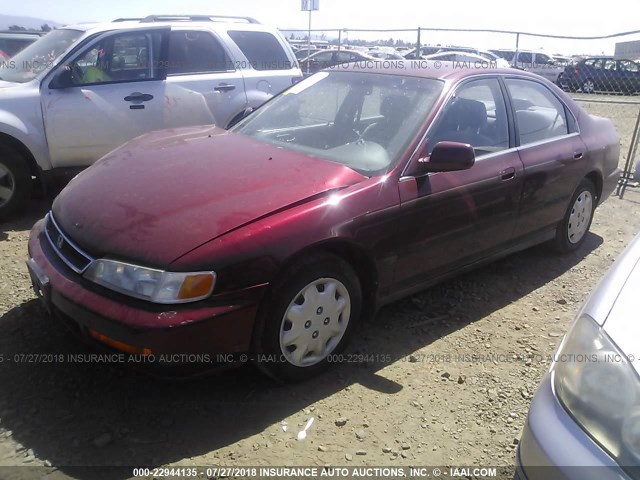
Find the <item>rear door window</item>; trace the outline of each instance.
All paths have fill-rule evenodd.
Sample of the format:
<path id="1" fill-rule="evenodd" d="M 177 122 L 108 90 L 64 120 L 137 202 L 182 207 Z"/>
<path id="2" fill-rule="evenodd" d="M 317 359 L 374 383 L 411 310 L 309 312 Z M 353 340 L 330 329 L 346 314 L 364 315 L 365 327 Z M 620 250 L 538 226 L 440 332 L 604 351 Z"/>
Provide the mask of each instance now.
<path id="1" fill-rule="evenodd" d="M 505 83 L 509 91 L 515 111 L 515 115 L 518 128 L 520 146 L 569 134 L 565 110 L 564 106 L 552 92 L 541 84 L 533 81 L 521 79 L 506 79 Z"/>
<path id="2" fill-rule="evenodd" d="M 232 63 L 220 42 L 209 32 L 199 31 L 171 31 L 170 38 L 167 73 L 175 75 L 220 72 L 234 69 Z"/>
<path id="3" fill-rule="evenodd" d="M 637 73 L 640 71 L 639 66 L 638 64 L 632 61 L 628 60 L 622 60 L 619 62 L 621 70 L 627 72 Z"/>
<path id="4" fill-rule="evenodd" d="M 518 62 L 523 63 L 530 64 L 533 62 L 532 55 L 530 52 L 520 52 L 518 58 Z"/>
<path id="5" fill-rule="evenodd" d="M 249 62 L 255 70 L 290 70 L 293 66 L 282 46 L 275 36 L 267 32 L 242 31 L 237 30 L 235 31 L 228 31 L 229 35 L 238 46 Z"/>

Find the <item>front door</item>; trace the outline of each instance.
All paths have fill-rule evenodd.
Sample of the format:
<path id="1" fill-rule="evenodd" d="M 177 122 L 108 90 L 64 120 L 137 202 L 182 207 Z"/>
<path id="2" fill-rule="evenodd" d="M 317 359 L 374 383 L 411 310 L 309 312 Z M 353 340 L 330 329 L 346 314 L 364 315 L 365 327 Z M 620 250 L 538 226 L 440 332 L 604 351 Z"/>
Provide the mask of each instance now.
<path id="1" fill-rule="evenodd" d="M 59 67 L 71 69 L 73 85 L 66 88 L 49 88 L 50 80 L 45 78 L 41 90 L 41 98 L 45 127 L 53 167 L 88 166 L 110 151 L 136 136 L 163 127 L 164 81 L 164 69 L 160 68 L 163 38 L 169 31 L 167 27 L 138 30 L 131 30 L 105 34 L 90 40 L 82 50 Z"/>
<path id="2" fill-rule="evenodd" d="M 501 86 L 496 77 L 466 82 L 460 86 L 428 134 L 427 139 L 431 151 L 439 141 L 455 141 L 472 145 L 476 153 L 476 161 L 473 167 L 464 171 L 433 173 L 421 178 L 404 178 L 400 180 L 401 211 L 396 222 L 396 235 L 403 238 L 397 257 L 395 277 L 398 290 L 408 290 L 428 279 L 434 279 L 451 270 L 474 262 L 511 239 L 516 223 L 522 185 L 522 164 L 515 149 L 511 148 L 507 110 Z M 409 182 L 409 188 L 401 183 Z"/>

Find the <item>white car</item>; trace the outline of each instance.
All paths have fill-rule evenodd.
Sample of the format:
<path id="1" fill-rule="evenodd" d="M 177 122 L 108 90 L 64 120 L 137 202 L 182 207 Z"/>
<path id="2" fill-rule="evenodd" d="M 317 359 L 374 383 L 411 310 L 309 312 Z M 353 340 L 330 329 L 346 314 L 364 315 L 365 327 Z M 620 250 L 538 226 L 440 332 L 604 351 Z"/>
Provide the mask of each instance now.
<path id="1" fill-rule="evenodd" d="M 426 56 L 425 59 L 430 60 L 435 60 L 451 62 L 459 62 L 467 64 L 475 68 L 481 68 L 485 66 L 488 68 L 509 68 L 510 66 L 508 62 L 503 59 L 491 60 L 481 55 L 462 51 L 448 51 L 444 52 L 441 52 Z"/>
<path id="2" fill-rule="evenodd" d="M 71 177 L 126 141 L 150 131 L 167 128 L 206 124 L 226 127 L 303 77 L 290 46 L 275 28 L 267 27 L 248 17 L 170 16 L 151 16 L 140 19 L 123 19 L 105 24 L 83 24 L 54 30 L 19 53 L 8 62 L 0 63 L 0 218 L 20 209 L 30 196 L 34 176 L 45 188 Z"/>
<path id="3" fill-rule="evenodd" d="M 514 67 L 537 74 L 547 79 L 552 82 L 557 84 L 561 75 L 564 71 L 564 67 L 557 62 L 549 55 L 543 52 L 526 50 L 518 50 L 516 55 L 516 50 L 506 49 L 501 49 L 497 50 L 491 50 L 491 52 L 505 59 Z"/>

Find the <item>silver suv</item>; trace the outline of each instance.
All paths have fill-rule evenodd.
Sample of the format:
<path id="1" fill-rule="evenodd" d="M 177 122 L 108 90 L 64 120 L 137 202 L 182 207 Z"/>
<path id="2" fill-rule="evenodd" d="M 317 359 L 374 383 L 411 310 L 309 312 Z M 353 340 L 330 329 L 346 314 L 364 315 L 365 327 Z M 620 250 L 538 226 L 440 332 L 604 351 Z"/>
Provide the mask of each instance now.
<path id="1" fill-rule="evenodd" d="M 513 66 L 539 75 L 554 83 L 558 84 L 560 77 L 564 71 L 564 67 L 557 62 L 554 58 L 543 52 L 538 51 L 522 50 L 500 49 L 498 50 L 490 50 L 490 52 L 495 54 L 508 61 Z"/>
<path id="2" fill-rule="evenodd" d="M 107 24 L 82 24 L 54 30 L 6 62 L 0 62 L 0 219 L 21 208 L 30 196 L 34 177 L 46 188 L 69 178 L 121 144 L 141 134 L 158 129 L 213 123 L 224 128 L 241 118 L 249 109 L 255 108 L 303 77 L 290 46 L 278 31 L 247 17 L 197 16 L 150 16 L 137 19 L 120 19 Z"/>

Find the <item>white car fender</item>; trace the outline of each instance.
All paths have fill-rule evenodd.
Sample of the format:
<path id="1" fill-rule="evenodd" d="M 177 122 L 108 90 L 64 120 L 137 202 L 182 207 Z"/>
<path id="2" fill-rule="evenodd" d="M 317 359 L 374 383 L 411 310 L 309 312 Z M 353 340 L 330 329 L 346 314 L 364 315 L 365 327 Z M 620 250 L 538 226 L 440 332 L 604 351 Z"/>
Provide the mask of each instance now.
<path id="1" fill-rule="evenodd" d="M 44 132 L 44 128 L 43 124 L 36 126 L 25 121 L 14 114 L 4 110 L 0 110 L 0 133 L 11 137 L 24 145 L 31 153 L 40 169 L 45 170 L 49 170 L 52 168 L 47 146 L 46 138 Z M 40 117 L 41 122 L 43 117 Z"/>

